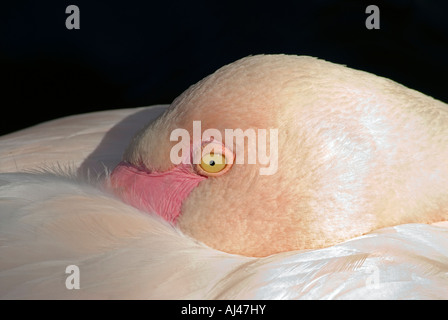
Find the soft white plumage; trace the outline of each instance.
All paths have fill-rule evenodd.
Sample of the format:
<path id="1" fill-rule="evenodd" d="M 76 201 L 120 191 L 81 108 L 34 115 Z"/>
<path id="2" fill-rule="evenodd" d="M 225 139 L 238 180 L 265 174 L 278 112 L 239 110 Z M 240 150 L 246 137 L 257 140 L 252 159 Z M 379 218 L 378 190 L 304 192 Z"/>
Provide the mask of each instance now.
<path id="1" fill-rule="evenodd" d="M 48 298 L 53 299 L 297 299 L 448 299 L 448 230 L 441 222 L 437 225 L 409 224 L 384 229 L 326 249 L 283 253 L 263 258 L 252 258 L 228 254 L 209 248 L 186 236 L 157 216 L 141 212 L 123 203 L 99 187 L 95 176 L 104 169 L 96 163 L 102 161 L 107 169 L 117 163 L 131 136 L 152 117 L 159 115 L 165 106 L 109 111 L 70 117 L 50 122 L 0 138 L 0 172 L 10 172 L 0 174 L 0 299 Z M 78 265 L 80 272 L 80 289 L 67 290 L 65 283 L 68 276 L 65 272 L 68 265 Z M 66 173 L 14 173 L 14 171 L 53 166 Z M 90 183 L 86 177 L 87 168 L 91 168 Z"/>

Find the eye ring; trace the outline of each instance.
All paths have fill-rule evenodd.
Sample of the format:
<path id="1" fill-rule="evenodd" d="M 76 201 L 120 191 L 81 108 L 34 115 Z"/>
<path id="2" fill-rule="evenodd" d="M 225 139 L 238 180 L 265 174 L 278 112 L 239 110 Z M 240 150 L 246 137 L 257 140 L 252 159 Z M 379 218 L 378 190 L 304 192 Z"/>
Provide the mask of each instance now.
<path id="1" fill-rule="evenodd" d="M 194 165 L 196 172 L 201 175 L 209 177 L 215 177 L 220 176 L 228 172 L 233 165 L 235 156 L 233 152 L 220 143 L 215 141 L 204 143 L 203 144 L 200 149 L 201 153 L 199 159 L 200 159 L 200 163 Z"/>

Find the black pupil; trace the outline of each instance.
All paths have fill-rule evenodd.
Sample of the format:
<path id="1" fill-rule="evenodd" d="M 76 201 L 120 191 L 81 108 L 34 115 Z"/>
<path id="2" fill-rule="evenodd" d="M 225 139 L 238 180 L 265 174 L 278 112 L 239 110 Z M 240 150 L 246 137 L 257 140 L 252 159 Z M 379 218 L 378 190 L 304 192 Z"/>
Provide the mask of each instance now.
<path id="1" fill-rule="evenodd" d="M 209 163 L 210 166 L 214 166 L 215 165 L 215 161 L 213 160 L 212 159 Z"/>

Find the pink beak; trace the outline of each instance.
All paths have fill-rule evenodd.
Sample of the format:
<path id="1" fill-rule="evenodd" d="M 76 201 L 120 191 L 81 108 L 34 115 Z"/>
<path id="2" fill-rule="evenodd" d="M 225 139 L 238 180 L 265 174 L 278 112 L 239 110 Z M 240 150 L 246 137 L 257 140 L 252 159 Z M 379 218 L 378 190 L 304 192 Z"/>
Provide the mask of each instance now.
<path id="1" fill-rule="evenodd" d="M 158 214 L 166 220 L 170 222 L 175 223 L 181 212 L 181 207 L 184 200 L 197 185 L 203 180 L 208 178 L 192 172 L 191 165 L 185 164 L 181 164 L 168 171 L 162 172 L 148 172 L 125 162 L 120 162 L 113 171 L 110 178 L 111 185 L 115 193 L 126 203 L 146 212 Z"/>

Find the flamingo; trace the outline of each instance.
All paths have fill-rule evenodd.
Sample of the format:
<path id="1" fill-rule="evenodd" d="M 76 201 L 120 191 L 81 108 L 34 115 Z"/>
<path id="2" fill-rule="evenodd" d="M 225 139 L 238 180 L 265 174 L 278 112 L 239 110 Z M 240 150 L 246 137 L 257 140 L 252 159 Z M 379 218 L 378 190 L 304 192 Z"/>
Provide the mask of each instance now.
<path id="1" fill-rule="evenodd" d="M 448 112 L 446 104 L 384 78 L 311 57 L 280 55 L 259 55 L 244 58 L 222 68 L 188 89 L 169 106 L 99 112 L 56 120 L 0 138 L 0 295 L 2 299 L 53 298 L 66 299 L 348 299 L 447 298 L 448 240 L 447 220 L 448 152 Z M 274 174 L 260 175 L 265 163 L 235 163 L 239 151 L 247 157 L 249 150 L 225 143 L 225 129 L 278 129 L 278 168 Z M 201 121 L 201 130 L 214 129 L 214 136 L 198 143 L 187 141 L 182 163 L 174 164 L 170 156 L 178 141 L 171 139 L 173 130 L 181 128 L 193 138 L 193 121 Z M 191 162 L 195 152 L 199 152 L 200 163 Z M 276 143 L 269 136 L 267 149 Z M 213 151 L 203 152 L 212 144 Z"/>

